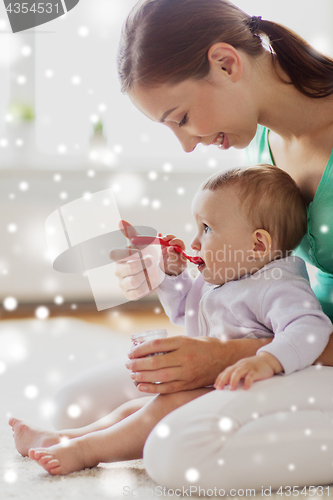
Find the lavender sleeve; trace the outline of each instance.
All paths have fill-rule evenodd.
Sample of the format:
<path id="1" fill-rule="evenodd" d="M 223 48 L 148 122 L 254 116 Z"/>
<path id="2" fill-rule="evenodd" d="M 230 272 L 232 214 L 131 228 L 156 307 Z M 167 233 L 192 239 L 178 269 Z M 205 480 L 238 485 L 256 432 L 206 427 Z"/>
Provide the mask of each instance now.
<path id="1" fill-rule="evenodd" d="M 179 276 L 172 276 L 166 275 L 161 285 L 157 289 L 157 293 L 160 301 L 167 315 L 172 323 L 180 326 L 185 327 L 185 311 L 186 301 L 188 294 L 191 289 L 194 282 L 194 278 L 190 274 L 186 268 Z"/>
<path id="2" fill-rule="evenodd" d="M 323 351 L 333 330 L 333 326 L 329 318 L 324 314 L 318 301 L 306 279 L 300 278 L 287 280 L 275 280 L 266 291 L 261 301 L 261 309 L 259 317 L 264 324 L 274 332 L 274 338 L 271 343 L 259 349 L 258 352 L 269 352 L 277 358 L 283 367 L 285 375 L 311 365 Z"/>

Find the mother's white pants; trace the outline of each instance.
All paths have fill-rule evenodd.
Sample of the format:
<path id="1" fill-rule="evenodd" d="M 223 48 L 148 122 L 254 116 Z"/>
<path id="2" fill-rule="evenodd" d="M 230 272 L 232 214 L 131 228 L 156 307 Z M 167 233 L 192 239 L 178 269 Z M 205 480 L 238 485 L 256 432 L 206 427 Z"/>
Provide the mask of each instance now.
<path id="1" fill-rule="evenodd" d="M 277 489 L 281 486 L 323 485 L 333 483 L 333 367 L 310 367 L 289 376 L 276 376 L 270 379 L 254 383 L 250 390 L 239 389 L 235 391 L 225 390 L 211 392 L 179 408 L 167 416 L 157 425 L 148 438 L 144 450 L 145 467 L 151 478 L 159 484 L 172 489 L 195 487 L 205 489 L 223 489 L 227 492 L 233 489 L 255 489 L 268 488 Z"/>
<path id="2" fill-rule="evenodd" d="M 157 425 L 148 438 L 144 450 L 144 459 L 147 472 L 158 484 L 171 488 L 193 487 L 209 489 L 217 488 L 226 490 L 255 488 L 260 491 L 262 487 L 276 489 L 282 486 L 321 485 L 333 483 L 333 367 L 310 367 L 288 376 L 276 376 L 265 381 L 255 382 L 250 390 L 222 391 L 213 391 L 179 408 L 167 416 Z M 138 391 L 129 376 L 129 372 L 124 366 L 125 358 L 116 363 L 105 363 L 89 370 L 74 379 L 57 394 L 54 426 L 59 429 L 86 425 L 109 413 L 119 405 L 133 398 L 146 395 Z M 76 420 L 68 416 L 67 407 L 74 403 L 80 405 L 82 413 Z"/>

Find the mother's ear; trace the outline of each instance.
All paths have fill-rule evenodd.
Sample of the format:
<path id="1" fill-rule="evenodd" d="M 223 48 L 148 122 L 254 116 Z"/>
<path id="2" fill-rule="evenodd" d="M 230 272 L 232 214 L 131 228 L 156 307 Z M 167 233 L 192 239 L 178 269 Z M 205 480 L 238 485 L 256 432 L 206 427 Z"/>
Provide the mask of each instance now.
<path id="1" fill-rule="evenodd" d="M 218 42 L 210 47 L 207 56 L 211 68 L 211 72 L 213 75 L 223 72 L 225 76 L 226 76 L 234 82 L 238 81 L 241 77 L 243 72 L 243 63 L 239 51 L 229 44 L 222 42 Z"/>

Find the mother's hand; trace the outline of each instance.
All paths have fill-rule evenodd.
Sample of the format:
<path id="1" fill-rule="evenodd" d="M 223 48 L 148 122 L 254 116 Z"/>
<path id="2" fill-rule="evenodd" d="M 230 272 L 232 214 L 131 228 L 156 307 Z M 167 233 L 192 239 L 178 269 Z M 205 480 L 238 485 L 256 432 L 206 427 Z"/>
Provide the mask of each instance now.
<path id="1" fill-rule="evenodd" d="M 186 336 L 175 336 L 164 339 L 159 339 L 144 343 L 132 349 L 129 354 L 129 361 L 125 364 L 132 372 L 131 377 L 138 382 L 138 389 L 143 392 L 156 393 L 169 393 L 198 388 L 213 384 L 216 377 L 225 366 L 225 344 L 215 338 L 206 337 L 194 338 Z M 159 352 L 166 354 L 151 356 L 147 355 Z"/>
<path id="2" fill-rule="evenodd" d="M 144 296 L 148 295 L 153 292 L 163 280 L 165 275 L 161 269 L 159 264 L 161 260 L 161 252 L 151 244 L 149 247 L 143 248 L 140 252 L 132 246 L 114 249 L 110 253 L 110 258 L 116 262 L 115 270 L 115 274 L 119 281 L 119 285 L 127 300 L 137 300 Z M 121 220 L 119 224 L 119 228 L 126 237 L 130 239 L 138 235 L 134 227 L 126 221 Z"/>
<path id="3" fill-rule="evenodd" d="M 133 380 L 138 382 L 138 389 L 143 392 L 154 393 L 170 393 L 199 388 L 214 384 L 217 375 L 227 367 L 246 357 L 255 355 L 259 348 L 271 342 L 272 338 L 262 339 L 236 339 L 224 341 L 211 337 L 200 337 L 194 338 L 186 336 L 175 336 L 164 339 L 159 339 L 144 343 L 133 348 L 128 355 L 129 359 L 125 366 L 133 372 L 131 376 Z M 159 352 L 166 354 L 154 356 L 147 355 Z"/>

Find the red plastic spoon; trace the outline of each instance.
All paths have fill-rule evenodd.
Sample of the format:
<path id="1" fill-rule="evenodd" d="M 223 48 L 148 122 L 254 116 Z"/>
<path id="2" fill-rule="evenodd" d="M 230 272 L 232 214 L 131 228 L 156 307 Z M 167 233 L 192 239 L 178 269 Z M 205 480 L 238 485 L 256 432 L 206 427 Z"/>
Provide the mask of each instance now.
<path id="1" fill-rule="evenodd" d="M 142 245 L 150 245 L 152 244 L 166 246 L 170 246 L 169 242 L 165 241 L 161 238 L 149 236 L 140 236 L 142 235 L 131 238 L 131 242 L 135 245 L 139 246 Z M 201 265 L 205 262 L 198 256 L 191 256 L 187 254 L 177 245 L 172 245 L 176 252 L 183 255 L 187 259 L 192 263 L 197 265 Z"/>

